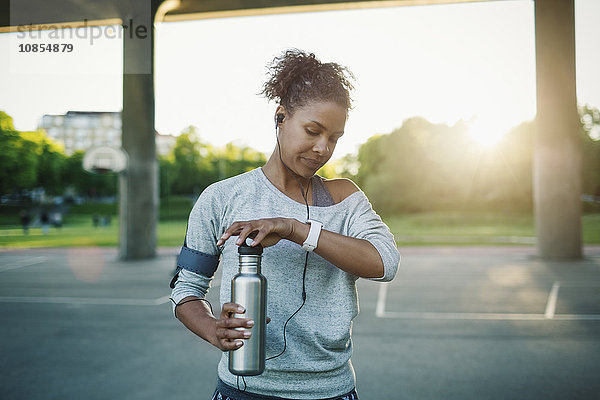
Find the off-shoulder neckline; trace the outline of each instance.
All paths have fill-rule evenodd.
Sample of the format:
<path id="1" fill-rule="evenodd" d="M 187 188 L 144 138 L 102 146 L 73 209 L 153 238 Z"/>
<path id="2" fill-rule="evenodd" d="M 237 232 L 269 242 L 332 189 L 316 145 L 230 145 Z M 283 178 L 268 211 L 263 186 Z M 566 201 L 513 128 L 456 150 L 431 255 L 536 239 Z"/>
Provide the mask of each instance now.
<path id="1" fill-rule="evenodd" d="M 279 190 L 266 176 L 262 168 L 258 168 L 254 170 L 256 176 L 273 192 L 279 197 L 283 199 L 288 202 L 298 206 L 306 207 L 306 205 L 295 200 L 289 197 Z M 312 209 L 325 209 L 330 210 L 334 208 L 342 206 L 349 202 L 356 197 L 360 197 L 361 193 L 364 196 L 363 192 L 359 189 L 346 197 L 341 201 L 332 205 L 328 206 L 308 206 Z"/>

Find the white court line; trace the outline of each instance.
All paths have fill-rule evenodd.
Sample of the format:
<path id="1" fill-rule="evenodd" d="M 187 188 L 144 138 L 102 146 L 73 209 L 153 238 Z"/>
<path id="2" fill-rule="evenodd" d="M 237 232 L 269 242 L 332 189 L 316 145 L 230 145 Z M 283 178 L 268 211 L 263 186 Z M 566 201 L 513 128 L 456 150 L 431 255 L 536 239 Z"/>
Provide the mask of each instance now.
<path id="1" fill-rule="evenodd" d="M 377 316 L 381 318 L 400 319 L 416 319 L 439 320 L 550 320 L 543 314 L 529 314 L 507 313 L 458 313 L 444 312 L 440 313 L 432 312 L 386 312 L 382 315 Z M 556 314 L 551 320 L 600 320 L 600 315 L 588 314 Z"/>
<path id="2" fill-rule="evenodd" d="M 560 282 L 554 282 L 554 283 L 549 295 L 545 311 L 545 317 L 549 319 L 553 319 L 555 315 L 555 312 Z"/>
<path id="3" fill-rule="evenodd" d="M 389 283 L 380 283 L 375 313 L 377 318 L 400 319 L 415 319 L 438 320 L 538 320 L 600 320 L 600 315 L 590 314 L 555 314 L 556 304 L 560 282 L 555 282 L 551 290 L 545 312 L 544 314 L 526 313 L 477 313 L 455 312 L 395 312 L 385 311 L 385 306 L 388 288 Z"/>
<path id="4" fill-rule="evenodd" d="M 600 320 L 600 315 L 588 314 L 556 314 L 553 319 L 556 320 Z"/>
<path id="5" fill-rule="evenodd" d="M 155 299 L 140 299 L 106 298 L 92 298 L 70 297 L 43 297 L 5 296 L 0 298 L 0 303 L 31 303 L 54 304 L 90 305 L 108 305 L 131 306 L 154 306 L 163 304 L 169 301 L 169 296 L 165 296 Z"/>
<path id="6" fill-rule="evenodd" d="M 377 317 L 383 317 L 385 314 L 385 304 L 387 295 L 387 291 L 389 283 L 390 282 L 384 282 L 386 283 L 381 283 L 379 289 L 378 293 L 378 297 L 376 307 L 376 311 L 375 313 Z"/>
<path id="7" fill-rule="evenodd" d="M 384 318 L 407 319 L 449 320 L 546 320 L 546 317 L 542 314 L 528 314 L 506 313 L 484 313 L 442 312 L 386 312 L 379 317 Z"/>
<path id="8" fill-rule="evenodd" d="M 42 256 L 38 256 L 38 257 L 29 258 L 10 263 L 2 266 L 0 266 L 0 272 L 16 269 L 32 265 L 39 264 L 47 260 L 47 258 Z"/>
<path id="9" fill-rule="evenodd" d="M 154 300 L 155 305 L 160 305 L 166 303 L 170 301 L 170 295 L 166 295 L 168 296 L 165 296 L 158 298 Z"/>

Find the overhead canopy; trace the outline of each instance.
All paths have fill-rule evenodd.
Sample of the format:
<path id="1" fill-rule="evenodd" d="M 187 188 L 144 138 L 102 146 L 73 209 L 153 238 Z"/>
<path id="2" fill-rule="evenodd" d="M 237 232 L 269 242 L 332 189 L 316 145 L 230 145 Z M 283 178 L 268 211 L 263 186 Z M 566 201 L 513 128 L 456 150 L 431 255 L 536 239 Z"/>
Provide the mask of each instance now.
<path id="1" fill-rule="evenodd" d="M 124 16 L 129 14 L 131 9 L 138 8 L 141 4 L 156 11 L 162 3 L 165 7 L 163 21 L 174 21 L 224 17 L 240 15 L 267 14 L 283 12 L 300 12 L 309 11 L 414 5 L 443 4 L 494 0 L 403 0 L 383 1 L 365 0 L 367 1 L 337 0 L 322 1 L 314 0 L 296 1 L 290 0 L 102 0 L 0 0 L 0 32 L 15 30 L 17 26 L 59 25 L 66 24 L 71 27 L 83 25 L 97 25 L 116 24 Z M 26 13 L 19 12 L 26 9 Z"/>

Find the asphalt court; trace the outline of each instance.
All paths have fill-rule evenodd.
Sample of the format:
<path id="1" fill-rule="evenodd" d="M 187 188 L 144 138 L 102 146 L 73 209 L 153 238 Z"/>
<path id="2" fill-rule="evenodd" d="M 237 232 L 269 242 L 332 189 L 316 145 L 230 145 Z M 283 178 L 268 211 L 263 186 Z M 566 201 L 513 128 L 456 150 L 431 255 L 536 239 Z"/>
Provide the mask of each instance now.
<path id="1" fill-rule="evenodd" d="M 600 393 L 600 262 L 600 246 L 586 247 L 584 260 L 573 262 L 546 262 L 537 258 L 531 246 L 491 246 L 487 247 L 421 247 L 401 248 L 402 259 L 397 278 L 388 284 L 359 279 L 360 313 L 353 325 L 353 359 L 360 399 L 589 399 Z M 173 318 L 168 287 L 177 249 L 159 249 L 158 257 L 149 261 L 119 262 L 115 248 L 0 250 L 0 369 L 0 390 L 6 399 L 166 399 L 209 399 L 214 388 L 219 351 L 195 337 Z M 216 305 L 220 280 L 218 273 L 208 297 Z"/>
<path id="2" fill-rule="evenodd" d="M 168 291 L 164 285 L 164 273 L 173 268 L 176 250 L 163 251 L 163 256 L 151 261 L 120 262 L 115 249 L 90 248 L 82 249 L 75 249 L 24 250 L 0 252 L 0 302 L 28 303 L 33 302 L 46 302 L 53 303 L 133 305 L 140 304 L 159 305 L 168 301 Z"/>
<path id="3" fill-rule="evenodd" d="M 411 249 L 403 261 L 400 278 L 379 287 L 376 314 L 379 318 L 418 318 L 466 320 L 470 319 L 527 320 L 549 319 L 568 320 L 600 320 L 600 281 L 598 277 L 598 250 L 588 247 L 584 262 L 547 262 L 537 259 L 532 248 L 487 247 L 483 248 L 446 248 L 438 251 L 439 255 L 433 262 L 425 249 Z"/>

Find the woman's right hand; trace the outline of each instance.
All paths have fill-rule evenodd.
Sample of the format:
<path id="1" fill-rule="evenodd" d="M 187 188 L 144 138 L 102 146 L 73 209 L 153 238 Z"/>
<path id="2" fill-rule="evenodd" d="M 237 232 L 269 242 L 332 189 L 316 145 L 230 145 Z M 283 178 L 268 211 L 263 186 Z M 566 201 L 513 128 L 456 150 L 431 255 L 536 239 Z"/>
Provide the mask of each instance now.
<path id="1" fill-rule="evenodd" d="M 245 313 L 245 309 L 238 304 L 229 302 L 223 305 L 219 319 L 216 320 L 216 343 L 213 344 L 223 351 L 235 350 L 239 348 L 243 345 L 243 341 L 240 339 L 248 339 L 251 334 L 250 330 L 238 328 L 250 328 L 254 325 L 254 321 L 249 319 L 233 317 L 233 314 L 241 314 Z"/>

